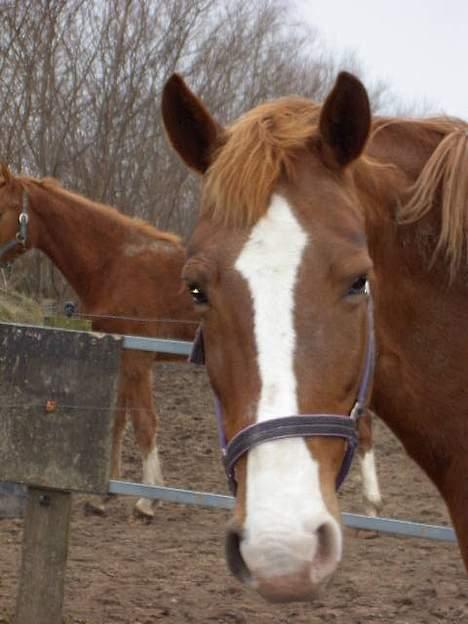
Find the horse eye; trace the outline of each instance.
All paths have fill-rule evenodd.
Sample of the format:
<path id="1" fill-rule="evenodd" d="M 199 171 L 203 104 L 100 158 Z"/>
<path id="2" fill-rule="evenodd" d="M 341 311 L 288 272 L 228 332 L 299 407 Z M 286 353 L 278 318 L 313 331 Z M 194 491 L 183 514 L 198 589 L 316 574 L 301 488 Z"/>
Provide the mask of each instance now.
<path id="1" fill-rule="evenodd" d="M 369 294 L 368 279 L 366 275 L 362 275 L 354 281 L 349 289 L 347 294 L 350 296 Z"/>
<path id="2" fill-rule="evenodd" d="M 208 298 L 202 289 L 196 284 L 189 284 L 188 289 L 192 297 L 193 301 L 196 305 L 204 305 L 208 304 Z"/>

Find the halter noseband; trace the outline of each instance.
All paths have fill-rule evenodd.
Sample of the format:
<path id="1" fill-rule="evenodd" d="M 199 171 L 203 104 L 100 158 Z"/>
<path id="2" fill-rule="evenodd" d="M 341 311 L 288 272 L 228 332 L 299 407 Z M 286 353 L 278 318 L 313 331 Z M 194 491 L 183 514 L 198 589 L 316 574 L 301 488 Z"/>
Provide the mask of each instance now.
<path id="1" fill-rule="evenodd" d="M 349 415 L 321 414 L 303 414 L 276 418 L 250 425 L 240 431 L 228 442 L 224 433 L 222 409 L 218 398 L 215 393 L 215 410 L 220 446 L 222 451 L 224 467 L 231 491 L 235 495 L 237 487 L 235 475 L 235 466 L 240 457 L 256 446 L 268 441 L 297 437 L 338 437 L 346 440 L 347 446 L 341 467 L 336 479 L 336 489 L 338 490 L 349 472 L 358 440 L 357 433 L 357 421 L 365 413 L 375 366 L 375 342 L 372 298 L 369 292 L 368 309 L 368 327 L 366 349 L 362 374 L 357 397 Z M 202 328 L 198 327 L 189 361 L 196 364 L 205 364 L 205 352 Z"/>
<path id="2" fill-rule="evenodd" d="M 19 229 L 16 233 L 15 238 L 8 241 L 0 245 L 0 259 L 9 251 L 19 245 L 20 245 L 24 248 L 26 247 L 27 239 L 29 218 L 28 209 L 29 200 L 27 192 L 23 189 L 22 202 L 22 208 L 18 218 Z"/>

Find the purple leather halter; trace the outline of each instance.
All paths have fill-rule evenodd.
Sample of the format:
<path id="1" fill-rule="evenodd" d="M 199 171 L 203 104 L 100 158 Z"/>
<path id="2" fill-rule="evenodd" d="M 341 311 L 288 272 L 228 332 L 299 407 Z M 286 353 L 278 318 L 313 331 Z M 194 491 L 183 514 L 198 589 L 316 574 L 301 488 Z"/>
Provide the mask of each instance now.
<path id="1" fill-rule="evenodd" d="M 357 433 L 357 422 L 367 409 L 367 403 L 374 372 L 376 355 L 372 298 L 369 293 L 368 308 L 368 328 L 366 349 L 363 370 L 357 397 L 349 415 L 319 414 L 306 414 L 286 416 L 252 424 L 241 430 L 228 442 L 224 433 L 222 408 L 219 400 L 215 393 L 215 411 L 220 445 L 222 452 L 224 467 L 231 491 L 235 496 L 237 487 L 235 475 L 235 466 L 240 457 L 249 451 L 253 447 L 268 441 L 294 437 L 343 437 L 347 443 L 345 455 L 336 480 L 337 491 L 349 472 L 358 440 Z M 202 327 L 200 326 L 197 331 L 189 361 L 196 364 L 205 364 L 205 352 Z"/>
<path id="2" fill-rule="evenodd" d="M 28 205 L 29 201 L 27 192 L 23 190 L 22 203 L 22 209 L 19 215 L 18 220 L 19 228 L 14 238 L 0 245 L 0 259 L 9 251 L 19 245 L 25 247 L 27 242 L 28 224 L 29 220 L 28 209 Z"/>

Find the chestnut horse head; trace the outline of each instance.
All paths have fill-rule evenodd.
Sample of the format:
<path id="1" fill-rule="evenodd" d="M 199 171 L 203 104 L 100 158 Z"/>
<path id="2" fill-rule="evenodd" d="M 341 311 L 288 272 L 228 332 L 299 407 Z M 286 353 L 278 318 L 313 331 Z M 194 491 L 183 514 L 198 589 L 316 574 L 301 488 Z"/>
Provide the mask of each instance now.
<path id="1" fill-rule="evenodd" d="M 353 164 L 365 147 L 370 127 L 369 101 L 363 85 L 351 75 L 342 72 L 323 106 L 298 97 L 284 98 L 258 106 L 226 129 L 219 125 L 179 76 L 174 75 L 165 86 L 161 108 L 169 139 L 185 163 L 202 176 L 202 203 L 200 215 L 189 245 L 189 255 L 183 274 L 201 319 L 208 374 L 221 408 L 223 436 L 235 447 L 229 459 L 237 483 L 235 517 L 227 534 L 226 551 L 230 570 L 270 600 L 303 600 L 314 596 L 316 588 L 333 574 L 342 556 L 342 537 L 336 488 L 350 442 L 343 430 L 334 435 L 333 418 L 348 420 L 358 397 L 367 393 L 371 334 L 367 282 L 372 266 L 367 249 L 363 211 L 358 200 L 352 174 Z M 286 429 L 285 437 L 273 434 L 276 424 Z M 314 431 L 314 417 L 324 424 L 324 431 Z"/>
<path id="2" fill-rule="evenodd" d="M 11 260 L 23 253 L 30 244 L 30 236 L 28 206 L 28 197 L 18 180 L 11 174 L 8 168 L 4 163 L 0 163 L 0 263 Z"/>

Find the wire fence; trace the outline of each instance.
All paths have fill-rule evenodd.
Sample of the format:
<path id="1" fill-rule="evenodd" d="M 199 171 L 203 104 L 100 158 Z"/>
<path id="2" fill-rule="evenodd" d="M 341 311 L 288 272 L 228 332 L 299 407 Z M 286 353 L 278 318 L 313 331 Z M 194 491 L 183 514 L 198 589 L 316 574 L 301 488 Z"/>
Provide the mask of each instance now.
<path id="1" fill-rule="evenodd" d="M 357 514 L 343 513 L 344 524 L 349 527 L 383 533 L 422 538 L 442 541 L 455 542 L 456 538 L 453 529 L 448 527 L 377 517 L 370 517 Z M 118 481 L 111 481 L 109 485 L 109 493 L 141 496 L 178 503 L 227 509 L 232 509 L 234 502 L 232 497 L 217 494 L 152 486 Z M 150 351 L 158 351 L 183 355 L 190 355 L 192 343 L 184 341 L 178 341 L 163 339 L 143 338 L 131 336 L 124 336 L 123 349 L 138 349 Z"/>
<path id="2" fill-rule="evenodd" d="M 234 505 L 234 500 L 231 496 L 202 492 L 112 480 L 109 483 L 109 493 L 122 495 L 141 496 L 152 499 L 184 504 L 225 509 L 232 509 Z M 456 538 L 453 529 L 449 527 L 388 518 L 363 516 L 359 514 L 343 513 L 343 522 L 348 527 L 382 533 L 451 542 L 455 542 Z M 190 354 L 193 343 L 186 341 L 123 335 L 122 348 L 130 350 L 139 350 L 185 356 Z"/>

